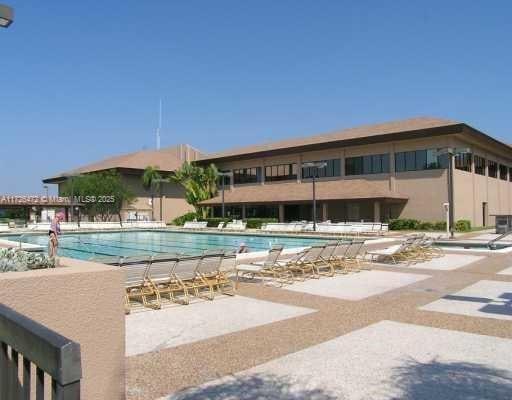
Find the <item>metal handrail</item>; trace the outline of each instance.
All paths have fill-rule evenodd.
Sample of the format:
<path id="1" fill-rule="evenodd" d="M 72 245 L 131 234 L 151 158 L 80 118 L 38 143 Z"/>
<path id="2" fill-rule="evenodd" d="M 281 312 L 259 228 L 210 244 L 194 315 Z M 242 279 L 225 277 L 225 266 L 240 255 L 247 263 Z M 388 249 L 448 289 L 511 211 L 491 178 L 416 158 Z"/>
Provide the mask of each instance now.
<path id="1" fill-rule="evenodd" d="M 510 230 L 506 232 L 491 240 L 487 243 L 487 247 L 492 250 L 494 250 L 496 249 L 496 245 L 495 243 L 499 241 L 505 237 L 511 234 L 512 234 L 512 230 Z"/>
<path id="2" fill-rule="evenodd" d="M 33 233 L 33 232 L 37 226 L 38 225 L 36 225 L 29 229 L 29 232 L 26 232 L 20 235 L 20 237 L 18 239 L 18 246 L 21 251 L 22 247 L 22 238 L 28 235 Z"/>
<path id="3" fill-rule="evenodd" d="M 44 373 L 48 374 L 51 378 L 53 399 L 68 400 L 80 400 L 80 382 L 82 377 L 80 345 L 4 305 L 0 304 L 0 398 L 13 400 L 30 398 L 31 388 L 31 364 L 36 365 L 36 400 L 44 399 Z M 23 362 L 23 378 L 20 382 L 18 370 L 21 355 Z"/>

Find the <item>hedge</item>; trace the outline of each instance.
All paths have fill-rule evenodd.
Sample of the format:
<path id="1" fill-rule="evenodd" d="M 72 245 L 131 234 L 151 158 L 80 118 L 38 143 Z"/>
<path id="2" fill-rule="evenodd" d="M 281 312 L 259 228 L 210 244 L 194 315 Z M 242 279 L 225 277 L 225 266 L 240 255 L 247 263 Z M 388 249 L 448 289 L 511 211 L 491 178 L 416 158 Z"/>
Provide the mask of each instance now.
<path id="1" fill-rule="evenodd" d="M 389 230 L 416 230 L 435 231 L 439 231 L 446 230 L 446 222 L 444 221 L 431 222 L 425 221 L 421 221 L 414 219 L 394 219 L 389 221 Z"/>
<path id="2" fill-rule="evenodd" d="M 444 221 L 431 222 L 425 221 L 421 221 L 414 219 L 394 219 L 389 221 L 389 230 L 411 230 L 434 231 L 446 231 L 446 222 Z M 471 230 L 471 222 L 468 220 L 458 220 L 455 224 L 455 230 L 461 232 L 466 232 Z"/>

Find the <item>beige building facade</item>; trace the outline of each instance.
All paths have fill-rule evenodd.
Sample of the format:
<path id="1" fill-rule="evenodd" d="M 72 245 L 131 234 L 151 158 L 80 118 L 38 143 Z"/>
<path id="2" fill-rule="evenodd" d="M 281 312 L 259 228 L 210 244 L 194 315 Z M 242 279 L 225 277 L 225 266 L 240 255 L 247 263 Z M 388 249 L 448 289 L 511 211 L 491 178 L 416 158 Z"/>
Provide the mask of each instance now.
<path id="1" fill-rule="evenodd" d="M 317 214 L 321 220 L 341 221 L 386 221 L 396 218 L 411 218 L 432 222 L 446 220 L 445 204 L 448 200 L 448 148 L 455 153 L 453 157 L 454 218 L 470 220 L 474 227 L 494 224 L 494 214 L 512 214 L 512 148 L 463 123 L 433 118 L 416 118 L 390 123 L 363 126 L 333 133 L 248 147 L 205 156 L 199 159 L 200 164 L 214 163 L 221 171 L 233 173 L 225 182 L 224 203 L 229 216 L 241 218 L 258 217 L 276 217 L 281 221 L 312 220 L 312 175 L 316 174 Z M 203 203 L 213 207 L 215 215 L 219 215 L 223 197 L 220 192 L 218 196 Z M 321 162 L 322 168 L 306 167 L 311 162 Z"/>

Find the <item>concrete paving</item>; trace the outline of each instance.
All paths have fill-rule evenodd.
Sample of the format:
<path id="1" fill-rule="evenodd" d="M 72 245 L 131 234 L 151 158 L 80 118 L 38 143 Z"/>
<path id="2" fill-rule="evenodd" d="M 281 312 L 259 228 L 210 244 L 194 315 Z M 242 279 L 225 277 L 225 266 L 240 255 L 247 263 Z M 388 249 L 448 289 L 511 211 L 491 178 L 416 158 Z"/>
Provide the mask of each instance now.
<path id="1" fill-rule="evenodd" d="M 482 260 L 485 256 L 479 256 L 464 254 L 446 254 L 445 256 L 433 259 L 429 261 L 412 264 L 408 265 L 408 268 L 415 269 L 440 270 L 445 271 L 455 270 L 469 265 L 475 262 Z"/>
<path id="2" fill-rule="evenodd" d="M 399 396 L 383 392 L 388 398 L 417 400 L 436 399 L 470 400 L 511 398 L 510 378 L 505 384 L 493 357 L 508 356 L 511 352 L 500 344 L 505 339 L 512 339 L 512 320 L 478 317 L 467 315 L 425 311 L 420 308 L 486 279 L 512 284 L 512 276 L 497 274 L 512 265 L 510 256 L 496 252 L 464 268 L 449 270 L 414 270 L 405 266 L 389 267 L 375 266 L 373 272 L 399 272 L 407 275 L 428 274 L 429 278 L 356 301 L 322 296 L 249 282 L 241 283 L 238 293 L 249 298 L 318 311 L 169 348 L 127 357 L 126 362 L 127 400 L 153 400 L 229 376 L 233 376 L 333 340 L 337 340 L 350 334 L 359 335 L 365 328 L 382 321 L 389 321 L 416 326 L 415 334 L 409 336 L 397 328 L 382 330 L 363 339 L 355 354 L 347 350 L 346 363 L 338 367 L 347 372 L 350 364 L 364 377 L 361 385 L 348 385 L 345 399 L 360 398 L 372 400 L 378 396 L 358 394 L 367 381 L 387 390 L 387 382 L 377 379 L 380 364 L 386 368 L 388 355 L 376 357 L 373 352 L 374 347 L 399 351 L 401 338 L 413 352 L 414 346 L 439 355 L 440 362 L 406 363 L 397 376 L 391 389 L 399 391 L 398 385 L 407 384 Z M 330 387 L 293 391 L 287 381 L 280 375 L 275 378 L 263 372 L 243 380 L 238 378 L 226 396 L 220 398 L 227 400 L 246 400 L 253 387 L 261 392 L 265 388 L 258 400 L 331 400 Z M 460 337 L 448 340 L 447 345 L 436 339 L 430 347 L 429 327 L 443 330 L 443 337 L 450 331 L 477 336 L 452 363 L 442 357 L 454 358 L 449 347 L 456 347 Z M 471 361 L 472 353 L 480 355 L 480 342 L 488 349 L 490 343 L 496 343 L 495 353 L 481 358 L 489 359 L 488 368 L 480 367 L 480 362 Z M 332 373 L 321 368 L 331 356 L 339 360 L 338 354 L 332 353 L 317 367 L 319 375 Z M 219 396 L 196 396 L 197 400 L 219 400 Z M 364 272 L 339 278 L 368 274 Z M 467 354 L 466 361 L 457 361 Z M 510 366 L 501 369 L 512 371 Z"/>
<path id="3" fill-rule="evenodd" d="M 244 371 L 165 397 L 160 400 L 235 400 L 297 400 L 301 399 L 324 400 L 344 399 L 361 400 L 409 399 L 414 400 L 510 399 L 512 392 L 512 340 L 387 321 L 382 321 L 351 333 L 274 360 Z"/>
<path id="4" fill-rule="evenodd" d="M 430 277 L 429 275 L 415 274 L 411 274 L 398 272 L 372 270 L 370 271 L 363 271 L 346 275 L 340 275 L 333 277 L 327 277 L 319 279 L 312 279 L 301 282 L 297 282 L 283 289 L 287 290 L 315 295 L 355 301 L 360 300 L 421 281 Z"/>
<path id="5" fill-rule="evenodd" d="M 479 317 L 508 320 L 512 320 L 512 282 L 506 282 L 486 280 L 482 280 L 453 294 L 450 294 L 421 308 L 421 310 L 433 311 Z"/>
<path id="6" fill-rule="evenodd" d="M 160 350 L 198 341 L 279 321 L 312 313 L 313 309 L 292 306 L 240 296 L 230 297 L 217 297 L 212 301 L 198 301 L 187 306 L 178 305 L 162 309 L 131 314 L 126 317 L 126 355 L 131 356 Z"/>
<path id="7" fill-rule="evenodd" d="M 508 267 L 510 268 L 507 268 L 497 273 L 500 275 L 512 275 L 512 267 Z"/>

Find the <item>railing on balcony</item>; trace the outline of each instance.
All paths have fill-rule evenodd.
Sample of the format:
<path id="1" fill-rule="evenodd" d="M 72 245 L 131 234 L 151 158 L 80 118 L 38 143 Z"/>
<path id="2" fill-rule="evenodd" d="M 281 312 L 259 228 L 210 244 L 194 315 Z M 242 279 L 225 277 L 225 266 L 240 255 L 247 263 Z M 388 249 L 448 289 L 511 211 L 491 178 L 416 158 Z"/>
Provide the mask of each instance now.
<path id="1" fill-rule="evenodd" d="M 41 400 L 45 399 L 45 392 L 50 393 L 53 400 L 80 400 L 81 362 L 80 345 L 9 308 L 0 303 L 0 400 L 28 400 L 32 399 Z M 51 387 L 45 387 L 45 382 L 51 382 Z M 45 379 L 45 375 L 50 378 Z M 35 381 L 35 387 L 32 386 Z"/>

